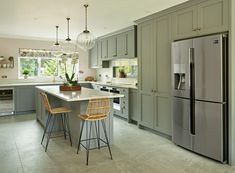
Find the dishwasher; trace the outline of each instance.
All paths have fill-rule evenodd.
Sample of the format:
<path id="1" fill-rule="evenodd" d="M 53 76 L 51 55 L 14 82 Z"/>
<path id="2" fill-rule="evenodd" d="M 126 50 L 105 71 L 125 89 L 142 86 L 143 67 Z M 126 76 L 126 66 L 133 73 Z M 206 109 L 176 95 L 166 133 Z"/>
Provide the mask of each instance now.
<path id="1" fill-rule="evenodd" d="M 0 88 L 0 116 L 11 115 L 13 115 L 15 110 L 14 101 L 14 88 Z"/>

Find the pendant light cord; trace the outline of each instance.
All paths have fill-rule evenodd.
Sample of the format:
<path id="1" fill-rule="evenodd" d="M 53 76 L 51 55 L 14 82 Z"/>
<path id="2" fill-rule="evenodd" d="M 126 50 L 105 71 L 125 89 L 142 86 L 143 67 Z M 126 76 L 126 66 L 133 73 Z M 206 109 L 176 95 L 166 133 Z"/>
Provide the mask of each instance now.
<path id="1" fill-rule="evenodd" d="M 65 19 L 67 19 L 67 37 L 66 41 L 68 41 L 68 42 L 72 40 L 69 38 L 69 28 L 70 30 L 69 26 L 69 22 L 70 18 L 69 17 Z"/>
<path id="2" fill-rule="evenodd" d="M 56 41 L 55 45 L 59 45 L 58 38 L 58 30 L 59 26 L 56 26 Z"/>
<path id="3" fill-rule="evenodd" d="M 89 32 L 87 29 L 87 12 L 88 4 L 86 4 L 84 5 L 85 9 L 85 31 L 83 32 Z"/>

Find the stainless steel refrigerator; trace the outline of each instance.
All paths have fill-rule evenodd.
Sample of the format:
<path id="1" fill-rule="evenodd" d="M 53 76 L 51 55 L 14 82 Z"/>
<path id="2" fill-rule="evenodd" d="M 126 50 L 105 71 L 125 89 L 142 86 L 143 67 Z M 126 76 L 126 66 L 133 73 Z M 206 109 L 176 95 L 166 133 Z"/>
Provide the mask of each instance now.
<path id="1" fill-rule="evenodd" d="M 172 45 L 172 93 L 173 103 L 172 108 L 173 130 L 172 140 L 176 144 L 190 150 L 213 159 L 223 162 L 227 160 L 227 102 L 227 55 L 228 43 L 226 34 L 221 34 L 173 42 Z"/>

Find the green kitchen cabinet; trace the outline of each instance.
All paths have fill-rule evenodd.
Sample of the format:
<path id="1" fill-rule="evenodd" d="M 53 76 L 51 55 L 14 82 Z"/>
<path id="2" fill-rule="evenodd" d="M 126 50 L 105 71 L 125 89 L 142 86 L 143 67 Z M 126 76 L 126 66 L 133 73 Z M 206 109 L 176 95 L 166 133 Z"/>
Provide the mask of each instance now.
<path id="1" fill-rule="evenodd" d="M 111 36 L 107 38 L 108 42 L 108 58 L 110 59 L 118 57 L 117 56 L 117 39 L 116 35 L 112 36 Z"/>
<path id="2" fill-rule="evenodd" d="M 229 17 L 229 12 L 228 8 L 229 4 L 228 0 L 209 0 L 200 3 L 177 11 L 172 14 L 173 18 L 173 36 L 175 40 L 185 38 L 215 33 L 221 32 L 228 31 L 229 27 L 229 23 L 228 21 Z"/>
<path id="3" fill-rule="evenodd" d="M 133 58 L 137 56 L 136 53 L 136 39 L 135 35 L 136 31 L 136 26 L 133 27 L 135 28 L 133 28 L 129 31 L 124 32 L 117 35 L 117 57 L 120 58 Z"/>
<path id="4" fill-rule="evenodd" d="M 137 89 L 130 89 L 129 94 L 129 117 L 130 121 L 133 120 L 137 122 L 138 122 L 138 118 L 137 105 Z"/>
<path id="5" fill-rule="evenodd" d="M 15 87 L 15 95 L 16 93 L 15 100 L 15 110 L 16 114 L 21 114 L 25 113 L 34 112 L 36 108 L 35 103 L 35 86 L 17 86 L 19 87 Z"/>
<path id="6" fill-rule="evenodd" d="M 103 60 L 107 60 L 108 58 L 108 40 L 109 39 L 105 38 L 101 40 L 101 59 Z"/>
<path id="7" fill-rule="evenodd" d="M 170 100 L 170 94 L 171 54 L 171 16 L 169 15 L 158 17 L 158 18 L 141 23 L 138 26 L 138 66 L 139 70 L 138 81 L 138 100 L 139 124 L 142 126 L 147 127 L 162 133 L 166 135 L 171 135 L 171 123 Z"/>
<path id="8" fill-rule="evenodd" d="M 156 60 L 155 61 L 154 54 L 154 35 L 155 23 L 152 21 L 148 21 L 138 25 L 138 70 L 139 74 L 138 75 L 138 99 L 137 101 L 139 117 L 139 124 L 153 129 L 154 127 L 154 114 L 155 116 L 154 109 L 154 96 L 153 92 L 154 86 L 154 64 Z"/>
<path id="9" fill-rule="evenodd" d="M 90 50 L 89 51 L 89 67 L 92 68 L 98 68 L 99 67 L 98 58 L 98 44 L 94 44 L 96 45 Z"/>

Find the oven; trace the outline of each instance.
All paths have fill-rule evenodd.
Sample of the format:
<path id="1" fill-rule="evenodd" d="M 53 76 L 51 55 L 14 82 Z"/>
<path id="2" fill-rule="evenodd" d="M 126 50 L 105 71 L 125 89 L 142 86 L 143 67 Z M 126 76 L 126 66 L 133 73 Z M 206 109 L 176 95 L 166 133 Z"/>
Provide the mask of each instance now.
<path id="1" fill-rule="evenodd" d="M 13 115 L 15 110 L 14 101 L 14 88 L 0 88 L 0 116 L 11 115 Z"/>
<path id="2" fill-rule="evenodd" d="M 106 91 L 107 92 L 119 94 L 120 92 L 120 90 L 116 88 L 106 87 L 107 86 L 102 86 L 100 89 L 100 91 Z M 113 98 L 113 109 L 119 111 L 121 110 L 121 101 L 119 97 L 117 98 Z"/>
<path id="3" fill-rule="evenodd" d="M 119 97 L 118 98 L 114 98 L 113 101 L 113 109 L 116 110 L 120 111 L 121 109 L 121 101 Z M 119 94 L 120 92 L 120 90 L 116 88 L 114 88 L 110 89 L 110 92 L 113 93 Z"/>

